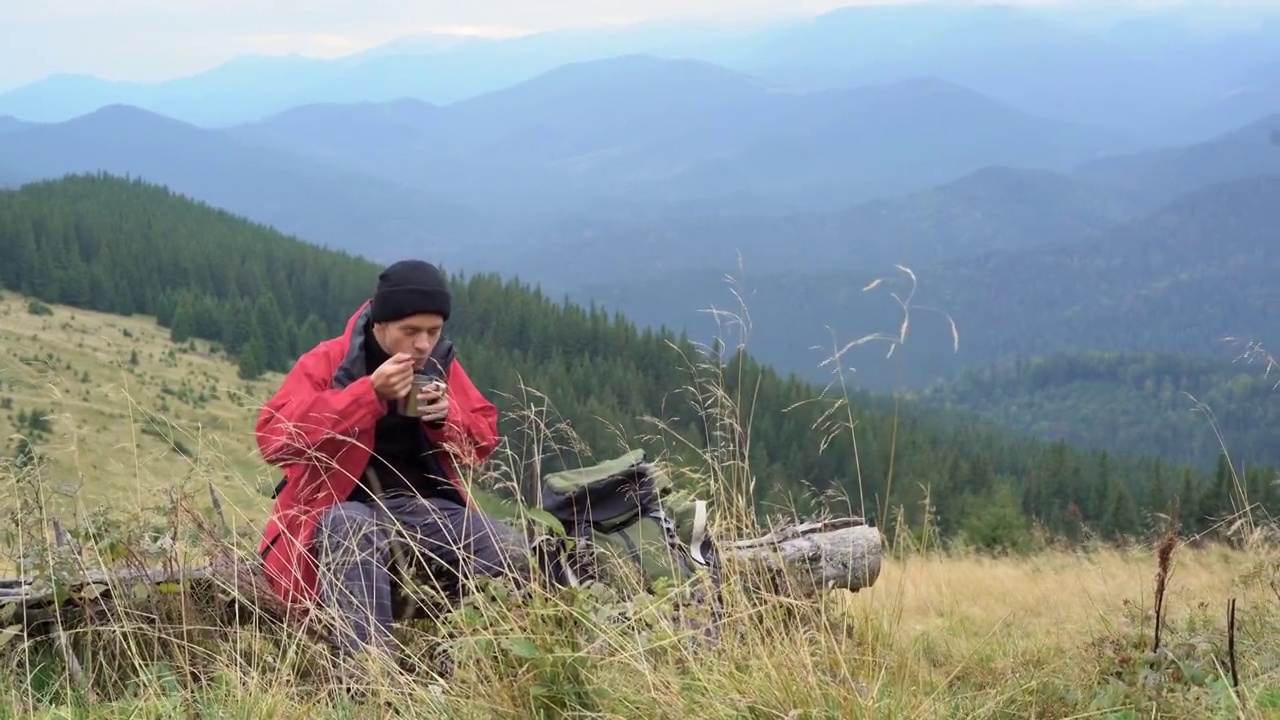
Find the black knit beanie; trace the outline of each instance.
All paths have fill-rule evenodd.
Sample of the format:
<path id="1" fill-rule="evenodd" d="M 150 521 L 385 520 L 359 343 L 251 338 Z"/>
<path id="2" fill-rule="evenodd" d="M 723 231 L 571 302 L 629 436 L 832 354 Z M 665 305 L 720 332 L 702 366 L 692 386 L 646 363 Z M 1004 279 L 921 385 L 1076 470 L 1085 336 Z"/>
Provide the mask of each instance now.
<path id="1" fill-rule="evenodd" d="M 390 265 L 380 274 L 377 287 L 372 299 L 371 318 L 373 322 L 392 321 L 416 314 L 425 313 L 439 314 L 447 320 L 450 314 L 451 300 L 444 275 L 432 264 L 419 260 L 403 260 Z"/>

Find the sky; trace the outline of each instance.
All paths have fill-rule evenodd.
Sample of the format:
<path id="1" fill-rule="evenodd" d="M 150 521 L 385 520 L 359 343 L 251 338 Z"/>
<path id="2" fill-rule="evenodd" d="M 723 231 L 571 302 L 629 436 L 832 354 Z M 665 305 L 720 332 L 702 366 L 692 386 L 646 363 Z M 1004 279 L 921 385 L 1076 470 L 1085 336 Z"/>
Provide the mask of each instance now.
<path id="1" fill-rule="evenodd" d="M 197 73 L 242 54 L 300 54 L 317 57 L 333 57 L 350 54 L 407 35 L 434 32 L 458 32 L 498 36 L 566 27 L 584 27 L 659 19 L 701 18 L 753 22 L 798 15 L 814 15 L 840 6 L 902 0 L 536 0 L 471 0 L 465 3 L 437 0 L 0 0 L 0 92 L 56 73 L 83 73 L 114 80 L 153 81 Z M 1006 0 L 1014 4 L 1042 4 L 1056 0 Z M 1115 0 L 1070 0 L 1075 4 L 1098 5 Z M 1159 3 L 1167 0 L 1135 0 Z"/>

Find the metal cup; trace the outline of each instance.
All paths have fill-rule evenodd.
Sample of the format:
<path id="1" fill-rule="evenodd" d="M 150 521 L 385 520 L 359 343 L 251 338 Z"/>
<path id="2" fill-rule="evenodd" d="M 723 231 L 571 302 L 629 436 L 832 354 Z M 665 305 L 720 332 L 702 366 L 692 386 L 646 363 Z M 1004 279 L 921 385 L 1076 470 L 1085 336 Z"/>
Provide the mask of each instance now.
<path id="1" fill-rule="evenodd" d="M 445 388 L 445 383 L 439 379 L 430 375 L 418 373 L 414 375 L 413 382 L 408 394 L 397 401 L 397 410 L 399 414 L 406 416 L 420 417 L 422 413 L 419 404 L 418 396 L 425 388 L 436 388 L 438 392 L 443 393 Z"/>
<path id="2" fill-rule="evenodd" d="M 427 387 L 433 385 L 436 381 L 429 376 L 421 374 L 415 374 L 412 385 L 406 396 L 399 399 L 397 405 L 397 411 L 401 416 L 420 416 L 418 395 Z"/>

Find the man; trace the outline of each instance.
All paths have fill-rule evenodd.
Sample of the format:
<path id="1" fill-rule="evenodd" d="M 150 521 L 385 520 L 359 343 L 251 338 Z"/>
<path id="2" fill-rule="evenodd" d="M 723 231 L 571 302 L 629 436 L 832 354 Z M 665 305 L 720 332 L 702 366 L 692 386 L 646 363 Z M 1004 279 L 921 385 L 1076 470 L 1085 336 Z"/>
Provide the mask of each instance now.
<path id="1" fill-rule="evenodd" d="M 300 358 L 262 410 L 255 431 L 263 459 L 284 468 L 285 476 L 259 548 L 270 585 L 290 608 L 305 613 L 316 601 L 338 612 L 339 623 L 349 629 L 336 637 L 340 652 L 348 655 L 371 645 L 389 650 L 393 580 L 388 561 L 394 556 L 392 539 L 405 541 L 413 558 L 429 557 L 461 579 L 476 573 L 488 576 L 522 572 L 527 568 L 521 536 L 475 509 L 459 479 L 462 466 L 482 463 L 498 444 L 496 408 L 474 386 L 442 333 L 452 305 L 443 274 L 428 262 L 408 260 L 392 264 L 381 273 L 375 293 L 349 321 L 344 335 L 322 342 Z M 410 394 L 416 372 L 444 380 L 444 389 L 427 387 L 418 392 L 418 415 L 401 415 L 396 404 Z"/>

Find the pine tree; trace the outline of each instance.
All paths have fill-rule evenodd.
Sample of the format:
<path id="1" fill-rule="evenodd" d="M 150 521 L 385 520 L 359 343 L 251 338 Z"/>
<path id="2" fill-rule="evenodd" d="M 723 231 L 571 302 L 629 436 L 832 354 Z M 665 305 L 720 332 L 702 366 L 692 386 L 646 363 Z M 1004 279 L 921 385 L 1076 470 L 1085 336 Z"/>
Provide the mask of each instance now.
<path id="1" fill-rule="evenodd" d="M 1111 495 L 1105 518 L 1101 527 L 1104 535 L 1116 540 L 1137 534 L 1140 529 L 1140 519 L 1136 505 L 1130 492 L 1123 483 L 1113 483 L 1111 487 Z"/>
<path id="2" fill-rule="evenodd" d="M 259 378 L 267 369 L 264 347 L 260 337 L 256 336 L 247 343 L 237 359 L 238 371 L 240 379 L 251 380 Z"/>
<path id="3" fill-rule="evenodd" d="M 1180 474 L 1175 499 L 1183 527 L 1190 532 L 1199 532 L 1204 529 L 1203 516 L 1201 510 L 1203 501 L 1200 486 L 1193 476 L 1190 468 L 1184 468 Z"/>
<path id="4" fill-rule="evenodd" d="M 196 312 L 193 298 L 188 294 L 184 294 L 176 303 L 170 333 L 170 339 L 175 343 L 182 343 L 195 336 L 196 324 Z"/>
<path id="5" fill-rule="evenodd" d="M 288 367 L 291 341 L 273 295 L 265 294 L 260 296 L 254 306 L 253 316 L 256 333 L 255 337 L 261 344 L 262 359 L 265 363 L 264 368 L 272 370 L 281 370 Z"/>

